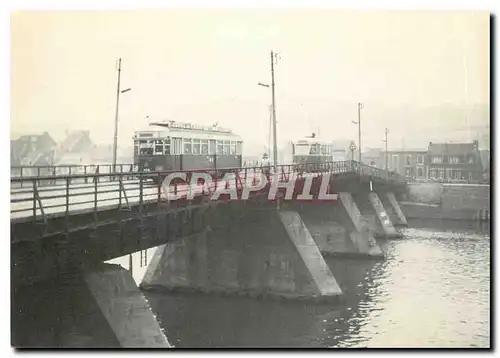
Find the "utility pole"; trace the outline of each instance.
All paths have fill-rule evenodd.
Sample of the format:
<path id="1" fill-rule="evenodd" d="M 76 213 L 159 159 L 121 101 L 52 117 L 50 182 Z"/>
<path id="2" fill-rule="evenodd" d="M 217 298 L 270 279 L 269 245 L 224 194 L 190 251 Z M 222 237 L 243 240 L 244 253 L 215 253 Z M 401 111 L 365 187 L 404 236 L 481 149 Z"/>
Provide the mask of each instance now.
<path id="1" fill-rule="evenodd" d="M 274 172 L 277 176 L 277 158 L 278 154 L 277 143 L 276 116 L 275 93 L 275 89 L 274 68 L 274 64 L 276 59 L 276 55 L 272 50 L 270 54 L 271 64 L 271 79 L 272 101 L 272 107 L 273 129 L 273 156 Z"/>
<path id="2" fill-rule="evenodd" d="M 362 161 L 362 156 L 361 152 L 362 148 L 361 137 L 361 115 L 362 103 L 358 102 L 358 130 L 359 154 L 359 160 L 360 166 Z M 361 171 L 360 172 L 361 174 Z"/>
<path id="3" fill-rule="evenodd" d="M 120 87 L 121 65 L 121 58 L 119 58 L 118 67 L 117 91 L 116 103 L 115 116 L 114 137 L 113 148 L 113 171 L 116 172 L 117 151 L 118 119 L 119 107 Z"/>
<path id="4" fill-rule="evenodd" d="M 387 179 L 388 165 L 388 139 L 387 141 L 388 135 L 388 130 L 389 129 L 385 128 L 385 174 Z"/>
<path id="5" fill-rule="evenodd" d="M 269 125 L 268 138 L 268 142 L 267 153 L 269 158 L 270 158 L 271 152 L 271 137 L 273 118 L 272 105 L 270 105 L 269 108 Z"/>

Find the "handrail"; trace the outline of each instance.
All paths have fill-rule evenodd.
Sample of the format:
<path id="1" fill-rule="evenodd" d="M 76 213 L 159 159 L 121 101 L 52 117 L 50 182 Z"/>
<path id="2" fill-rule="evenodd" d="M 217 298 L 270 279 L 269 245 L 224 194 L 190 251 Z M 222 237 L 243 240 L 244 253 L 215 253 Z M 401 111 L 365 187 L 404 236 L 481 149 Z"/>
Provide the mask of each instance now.
<path id="1" fill-rule="evenodd" d="M 100 203 L 107 203 L 121 207 L 126 202 L 127 207 L 138 203 L 142 205 L 148 202 L 157 202 L 163 190 L 162 183 L 162 178 L 171 173 L 193 173 L 193 170 L 171 171 L 108 173 L 94 173 L 51 176 L 15 177 L 11 178 L 11 218 L 22 217 L 35 222 L 40 218 L 45 221 L 47 215 L 62 213 L 66 215 L 73 210 L 83 209 L 97 211 Z M 273 166 L 261 167 L 223 168 L 215 170 L 203 170 L 203 172 L 214 174 L 216 179 L 212 181 L 212 186 L 209 190 L 216 189 L 226 173 L 235 174 L 229 185 L 235 185 L 239 189 L 251 182 L 255 182 L 255 174 L 265 174 L 268 178 L 273 177 L 280 181 L 288 181 L 292 174 L 299 178 L 306 174 L 321 175 L 325 173 L 338 174 L 356 174 L 361 176 L 372 177 L 400 182 L 404 182 L 404 178 L 394 173 L 387 173 L 383 170 L 353 161 L 340 161 L 323 163 L 279 165 L 277 173 L 273 173 Z M 168 189 L 173 193 L 188 193 L 196 184 L 189 184 L 174 181 Z M 17 183 L 29 183 L 32 190 L 27 190 L 29 186 L 21 187 L 12 186 Z M 100 178 L 115 177 L 115 181 L 100 181 Z M 39 187 L 45 182 L 54 183 L 50 186 Z M 77 179 L 84 179 L 86 184 L 76 183 Z M 147 181 L 157 178 L 156 183 L 151 183 Z"/>

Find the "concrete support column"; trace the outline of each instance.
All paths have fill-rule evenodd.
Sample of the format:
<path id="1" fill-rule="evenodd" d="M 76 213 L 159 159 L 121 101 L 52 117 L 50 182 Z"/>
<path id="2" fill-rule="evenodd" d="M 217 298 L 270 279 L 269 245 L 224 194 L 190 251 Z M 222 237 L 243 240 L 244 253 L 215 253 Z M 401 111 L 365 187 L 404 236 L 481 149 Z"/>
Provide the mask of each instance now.
<path id="1" fill-rule="evenodd" d="M 84 274 L 84 280 L 99 309 L 113 331 L 121 347 L 126 348 L 169 348 L 170 345 L 145 299 L 129 272 L 118 265 L 103 264 Z"/>
<path id="2" fill-rule="evenodd" d="M 244 210 L 245 216 L 234 215 L 235 219 L 230 231 L 222 228 L 196 237 L 184 238 L 175 243 L 166 244 L 157 249 L 141 284 L 142 289 L 157 289 L 197 291 L 210 293 L 273 297 L 316 299 L 338 299 L 342 292 L 319 250 L 299 215 L 293 211 L 261 210 L 253 210 L 247 206 L 242 206 L 233 210 Z"/>
<path id="3" fill-rule="evenodd" d="M 359 209 L 353 199 L 351 194 L 347 192 L 339 193 L 341 207 L 347 216 L 344 215 L 344 224 L 350 229 L 348 234 L 350 239 L 357 251 L 357 252 L 376 257 L 383 257 L 384 254 L 367 226 Z"/>
<path id="4" fill-rule="evenodd" d="M 383 202 L 385 207 L 388 211 L 390 217 L 395 226 L 407 226 L 408 224 L 405 216 L 393 192 L 387 192 L 383 198 Z"/>
<path id="5" fill-rule="evenodd" d="M 384 258 L 384 252 L 375 240 L 351 195 L 349 192 L 340 192 L 337 200 L 327 203 L 311 203 L 295 205 L 306 225 L 319 249 L 323 255 L 329 255 L 343 257 L 361 257 Z"/>
<path id="6" fill-rule="evenodd" d="M 377 226 L 382 229 L 383 234 L 388 238 L 393 238 L 399 236 L 393 225 L 390 217 L 378 195 L 376 192 L 369 192 L 368 195 L 368 200 L 370 201 L 371 205 L 374 210 L 376 214 L 377 222 Z"/>

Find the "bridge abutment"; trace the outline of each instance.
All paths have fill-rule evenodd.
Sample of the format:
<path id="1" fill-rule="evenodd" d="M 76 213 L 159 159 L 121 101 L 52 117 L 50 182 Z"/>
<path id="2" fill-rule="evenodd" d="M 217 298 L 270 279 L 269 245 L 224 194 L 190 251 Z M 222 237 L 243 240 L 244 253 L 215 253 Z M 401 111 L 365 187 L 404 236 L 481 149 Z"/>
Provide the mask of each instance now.
<path id="1" fill-rule="evenodd" d="M 312 299 L 327 300 L 339 298 L 343 293 L 298 213 L 291 211 L 278 211 L 274 208 L 256 209 L 239 203 L 230 205 L 236 210 L 245 215 L 234 215 L 229 228 L 210 231 L 196 237 L 182 239 L 177 242 L 163 245 L 156 250 L 140 286 L 144 289 L 183 290 L 210 293 L 242 295 L 256 297 L 277 297 L 293 299 Z"/>
<path id="2" fill-rule="evenodd" d="M 118 265 L 106 264 L 99 264 L 91 268 L 75 270 L 56 277 L 14 287 L 12 299 L 12 346 L 22 348 L 35 348 L 39 347 L 60 348 L 166 348 L 171 346 L 160 327 L 145 298 L 135 283 L 129 271 Z"/>

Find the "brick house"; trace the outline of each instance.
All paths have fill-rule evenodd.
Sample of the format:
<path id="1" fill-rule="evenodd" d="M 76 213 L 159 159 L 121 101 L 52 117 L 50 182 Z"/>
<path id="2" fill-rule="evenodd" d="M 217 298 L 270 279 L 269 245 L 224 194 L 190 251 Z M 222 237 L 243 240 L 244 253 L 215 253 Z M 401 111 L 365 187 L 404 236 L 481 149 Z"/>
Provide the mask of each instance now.
<path id="1" fill-rule="evenodd" d="M 428 155 L 429 179 L 440 180 L 482 180 L 484 171 L 478 146 L 478 141 L 475 140 L 471 143 L 429 143 Z"/>

